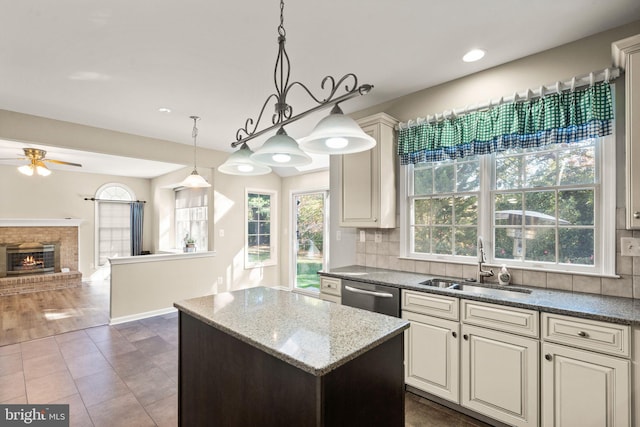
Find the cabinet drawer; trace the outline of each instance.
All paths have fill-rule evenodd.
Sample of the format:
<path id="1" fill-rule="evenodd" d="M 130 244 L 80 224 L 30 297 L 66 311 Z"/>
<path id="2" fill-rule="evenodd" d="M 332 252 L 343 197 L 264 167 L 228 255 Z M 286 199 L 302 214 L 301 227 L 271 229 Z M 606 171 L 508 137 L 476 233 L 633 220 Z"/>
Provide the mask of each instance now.
<path id="1" fill-rule="evenodd" d="M 337 304 L 341 304 L 341 297 L 324 293 L 321 293 L 319 297 L 320 297 L 321 300 L 332 302 Z"/>
<path id="2" fill-rule="evenodd" d="M 544 340 L 600 352 L 625 357 L 630 357 L 630 326 L 554 314 L 542 313 L 542 336 Z"/>
<path id="3" fill-rule="evenodd" d="M 539 321 L 538 312 L 529 310 L 467 300 L 462 300 L 462 321 L 467 323 L 507 332 L 533 337 L 539 337 Z"/>
<path id="4" fill-rule="evenodd" d="M 452 320 L 459 320 L 459 302 L 458 298 L 437 295 L 426 293 L 412 291 L 402 290 L 402 310 L 414 312 Z"/>
<path id="5" fill-rule="evenodd" d="M 337 278 L 327 277 L 320 277 L 320 289 L 321 293 L 324 293 L 337 296 L 341 296 L 341 279 Z"/>

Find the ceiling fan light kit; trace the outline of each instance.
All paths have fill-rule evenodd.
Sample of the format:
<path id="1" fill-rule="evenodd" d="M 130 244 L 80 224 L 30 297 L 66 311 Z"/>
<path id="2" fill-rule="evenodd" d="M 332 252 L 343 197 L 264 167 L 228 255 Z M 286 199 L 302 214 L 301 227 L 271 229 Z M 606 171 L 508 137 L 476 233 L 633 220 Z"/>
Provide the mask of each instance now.
<path id="1" fill-rule="evenodd" d="M 310 89 L 301 82 L 290 82 L 290 62 L 285 48 L 286 32 L 283 21 L 284 1 L 280 0 L 280 23 L 277 29 L 279 49 L 274 70 L 275 93 L 270 94 L 263 104 L 257 119 L 247 118 L 244 127 L 239 128 L 236 133 L 236 141 L 230 144 L 234 148 L 241 145 L 240 151 L 248 149 L 247 142 L 277 128 L 277 133 L 266 141 L 250 158 L 254 162 L 272 166 L 287 167 L 296 167 L 310 164 L 312 160 L 302 149 L 314 153 L 331 155 L 353 153 L 368 150 L 374 147 L 376 143 L 375 139 L 366 134 L 352 119 L 344 115 L 338 104 L 354 97 L 366 94 L 374 87 L 369 84 L 358 85 L 358 77 L 352 73 L 347 74 L 337 80 L 331 76 L 326 76 L 321 83 L 321 89 L 329 91 L 324 98 L 315 96 Z M 312 113 L 332 106 L 334 107 L 330 115 L 319 123 L 310 136 L 302 140 L 301 146 L 292 138 L 287 135 L 283 127 Z M 305 111 L 294 115 L 293 108 L 287 101 L 286 97 L 294 86 L 300 86 L 304 91 L 317 105 Z M 229 162 L 239 156 L 236 151 L 217 169 L 222 173 L 238 175 L 258 175 L 255 169 L 244 166 L 246 172 L 237 167 L 231 167 Z M 259 129 L 267 105 L 275 100 L 275 111 L 271 118 L 271 125 L 265 128 Z M 260 174 L 270 173 L 270 169 L 262 169 Z"/>
<path id="2" fill-rule="evenodd" d="M 82 164 L 75 163 L 52 159 L 45 159 L 46 151 L 41 149 L 33 148 L 23 148 L 25 158 L 18 158 L 18 160 L 29 160 L 28 164 L 20 166 L 16 169 L 21 173 L 28 176 L 32 176 L 35 174 L 42 176 L 48 176 L 51 174 L 51 170 L 46 166 L 45 162 L 78 167 L 82 167 Z M 0 159 L 1 160 L 10 160 L 8 159 Z"/>

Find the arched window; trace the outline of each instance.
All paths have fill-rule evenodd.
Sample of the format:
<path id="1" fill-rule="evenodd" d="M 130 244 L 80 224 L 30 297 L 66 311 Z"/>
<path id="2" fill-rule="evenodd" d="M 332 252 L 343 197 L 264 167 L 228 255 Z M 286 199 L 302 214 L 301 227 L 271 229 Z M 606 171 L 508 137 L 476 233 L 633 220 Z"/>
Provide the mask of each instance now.
<path id="1" fill-rule="evenodd" d="M 135 196 L 132 190 L 121 184 L 110 183 L 100 187 L 96 193 L 96 199 L 98 199 L 96 207 L 96 265 L 101 266 L 107 263 L 109 258 L 119 256 L 131 256 L 130 203 L 135 200 Z"/>

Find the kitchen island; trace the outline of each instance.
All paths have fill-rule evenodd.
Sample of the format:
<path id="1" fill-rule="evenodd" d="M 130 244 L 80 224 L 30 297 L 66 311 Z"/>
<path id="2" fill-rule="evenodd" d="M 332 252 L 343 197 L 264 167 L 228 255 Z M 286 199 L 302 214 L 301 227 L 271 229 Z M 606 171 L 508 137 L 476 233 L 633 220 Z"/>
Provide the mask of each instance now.
<path id="1" fill-rule="evenodd" d="M 180 312 L 179 381 L 179 423 L 183 426 L 215 425 L 230 426 L 280 426 L 284 425 L 307 426 L 364 425 L 404 426 L 403 332 L 410 324 L 405 320 L 331 303 L 294 293 L 261 287 L 242 290 L 201 297 L 174 303 Z"/>

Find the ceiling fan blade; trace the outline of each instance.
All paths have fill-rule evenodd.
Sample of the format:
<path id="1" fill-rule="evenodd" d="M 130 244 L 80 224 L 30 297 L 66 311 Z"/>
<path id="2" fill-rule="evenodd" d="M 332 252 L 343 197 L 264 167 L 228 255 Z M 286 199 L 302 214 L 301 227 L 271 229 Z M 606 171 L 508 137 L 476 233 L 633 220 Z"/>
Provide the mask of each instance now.
<path id="1" fill-rule="evenodd" d="M 0 158 L 0 161 L 18 160 L 27 160 L 29 159 L 22 157 L 24 158 Z"/>
<path id="2" fill-rule="evenodd" d="M 48 162 L 54 163 L 56 164 L 67 165 L 71 166 L 82 167 L 82 165 L 81 164 L 63 161 L 52 159 L 43 159 L 43 161 Z"/>

